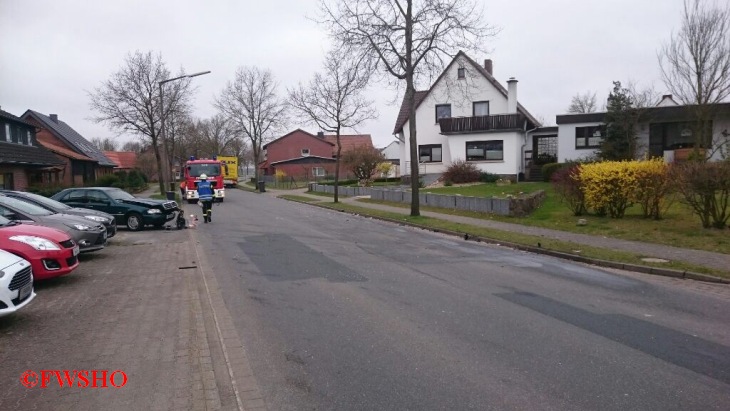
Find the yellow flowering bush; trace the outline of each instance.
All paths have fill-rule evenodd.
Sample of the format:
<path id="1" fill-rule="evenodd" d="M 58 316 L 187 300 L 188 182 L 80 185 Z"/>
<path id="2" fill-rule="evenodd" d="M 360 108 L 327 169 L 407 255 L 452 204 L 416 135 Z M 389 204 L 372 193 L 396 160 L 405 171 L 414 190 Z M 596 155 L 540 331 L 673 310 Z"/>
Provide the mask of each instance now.
<path id="1" fill-rule="evenodd" d="M 644 218 L 648 218 L 661 219 L 661 215 L 665 211 L 669 204 L 670 194 L 672 187 L 669 176 L 669 166 L 660 158 L 654 158 L 654 159 L 642 161 L 633 161 L 631 166 L 634 170 L 636 181 L 636 191 L 634 194 L 634 200 L 641 206 Z"/>
<path id="2" fill-rule="evenodd" d="M 280 169 L 276 169 L 275 174 L 275 178 L 277 182 L 283 181 L 283 180 L 286 176 L 286 174 L 284 170 Z"/>
<path id="3" fill-rule="evenodd" d="M 594 210 L 600 215 L 607 214 L 613 218 L 622 218 L 627 208 L 633 204 L 638 182 L 636 172 L 635 161 L 608 161 L 581 165 L 579 173 L 586 206 Z"/>

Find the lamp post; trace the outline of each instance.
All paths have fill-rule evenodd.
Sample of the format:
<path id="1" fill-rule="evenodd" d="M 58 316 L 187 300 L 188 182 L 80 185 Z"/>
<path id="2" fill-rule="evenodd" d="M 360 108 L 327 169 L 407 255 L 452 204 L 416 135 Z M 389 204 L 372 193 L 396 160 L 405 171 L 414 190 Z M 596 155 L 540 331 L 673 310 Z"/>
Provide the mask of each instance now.
<path id="1" fill-rule="evenodd" d="M 166 83 L 182 79 L 194 77 L 211 73 L 211 71 L 205 71 L 184 75 L 158 82 L 159 88 L 161 124 L 161 137 L 163 149 L 162 152 L 164 164 L 171 168 L 169 177 L 171 178 L 169 189 L 172 191 L 176 191 L 173 186 L 174 182 L 172 180 L 172 166 L 169 160 L 170 156 L 167 150 L 165 127 L 165 118 L 163 94 L 163 85 Z M 167 176 L 165 176 L 164 170 L 160 170 L 160 177 L 163 183 L 163 188 L 165 185 Z"/>

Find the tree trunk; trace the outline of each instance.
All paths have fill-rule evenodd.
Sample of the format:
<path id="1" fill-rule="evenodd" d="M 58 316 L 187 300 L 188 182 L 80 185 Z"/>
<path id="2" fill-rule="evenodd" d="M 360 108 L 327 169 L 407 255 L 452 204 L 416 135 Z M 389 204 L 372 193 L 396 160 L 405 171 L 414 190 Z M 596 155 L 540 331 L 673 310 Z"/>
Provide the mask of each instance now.
<path id="1" fill-rule="evenodd" d="M 420 216 L 419 188 L 419 162 L 416 129 L 415 100 L 415 90 L 413 78 L 414 74 L 414 68 L 412 64 L 413 23 L 412 10 L 412 0 L 408 0 L 407 5 L 405 38 L 406 50 L 406 89 L 407 105 L 409 108 L 409 136 L 411 167 L 411 190 L 412 194 L 411 205 L 411 216 Z"/>
<path id="2" fill-rule="evenodd" d="M 336 132 L 336 136 L 337 150 L 335 170 L 334 191 L 334 203 L 338 203 L 339 198 L 338 196 L 338 192 L 340 165 L 341 150 L 340 135 L 340 129 L 341 128 L 337 127 Z"/>

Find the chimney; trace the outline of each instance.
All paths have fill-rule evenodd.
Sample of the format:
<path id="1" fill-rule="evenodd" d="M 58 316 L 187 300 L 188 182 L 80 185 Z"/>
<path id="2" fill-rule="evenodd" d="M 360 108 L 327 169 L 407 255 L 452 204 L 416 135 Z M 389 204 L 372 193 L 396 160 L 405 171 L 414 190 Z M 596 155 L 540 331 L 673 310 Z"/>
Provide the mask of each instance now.
<path id="1" fill-rule="evenodd" d="M 485 59 L 484 62 L 484 67 L 487 72 L 491 75 L 493 75 L 493 63 L 491 59 Z"/>
<path id="2" fill-rule="evenodd" d="M 319 131 L 317 134 L 317 137 L 323 139 L 324 137 L 324 133 L 323 131 Z"/>
<path id="3" fill-rule="evenodd" d="M 508 83 L 507 108 L 507 113 L 511 114 L 513 113 L 517 113 L 517 81 L 513 76 L 506 82 Z"/>
<path id="4" fill-rule="evenodd" d="M 56 114 L 49 114 L 50 118 L 54 123 L 58 123 L 58 115 Z"/>

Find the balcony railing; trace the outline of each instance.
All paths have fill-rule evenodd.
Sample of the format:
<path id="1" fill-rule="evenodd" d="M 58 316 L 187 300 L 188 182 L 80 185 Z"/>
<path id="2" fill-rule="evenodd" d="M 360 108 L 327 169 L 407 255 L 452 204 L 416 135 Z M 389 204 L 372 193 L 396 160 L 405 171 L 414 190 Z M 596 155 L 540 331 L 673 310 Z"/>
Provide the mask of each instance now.
<path id="1" fill-rule="evenodd" d="M 439 123 L 442 134 L 456 134 L 508 130 L 523 129 L 525 118 L 522 114 L 507 114 L 482 116 L 462 117 L 440 118 Z"/>

